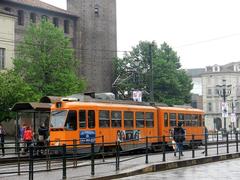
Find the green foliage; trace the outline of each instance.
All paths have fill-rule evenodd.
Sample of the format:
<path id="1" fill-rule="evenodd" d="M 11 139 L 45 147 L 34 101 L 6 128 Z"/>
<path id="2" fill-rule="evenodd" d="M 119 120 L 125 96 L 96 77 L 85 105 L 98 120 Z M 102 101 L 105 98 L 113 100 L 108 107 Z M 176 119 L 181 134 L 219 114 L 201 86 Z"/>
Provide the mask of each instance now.
<path id="1" fill-rule="evenodd" d="M 115 77 L 119 77 L 116 83 L 117 91 L 125 92 L 127 91 L 129 95 L 133 89 L 137 89 L 145 91 L 145 95 L 143 97 L 144 100 L 149 100 L 149 95 L 152 78 L 154 86 L 154 98 L 155 102 L 160 102 L 165 103 L 169 105 L 189 103 L 191 98 L 190 92 L 192 88 L 192 83 L 191 79 L 187 76 L 184 70 L 180 69 L 180 59 L 175 51 L 168 45 L 164 42 L 159 49 L 155 42 L 141 42 L 135 47 L 133 47 L 132 52 L 126 53 L 122 59 L 116 59 L 114 72 L 115 72 Z M 149 48 L 151 44 L 151 53 L 153 64 L 153 77 L 151 75 L 150 53 Z"/>
<path id="2" fill-rule="evenodd" d="M 23 78 L 24 81 L 29 84 L 36 94 L 38 94 L 41 96 L 49 95 L 58 96 L 63 96 L 76 93 L 83 91 L 85 85 L 83 80 L 79 79 L 76 72 L 79 65 L 74 57 L 74 52 L 72 48 L 70 48 L 70 39 L 64 35 L 64 33 L 58 28 L 54 27 L 54 25 L 47 21 L 43 21 L 37 26 L 33 24 L 28 28 L 23 40 L 19 45 L 17 49 L 17 55 L 14 61 L 15 68 L 14 71 Z"/>
<path id="3" fill-rule="evenodd" d="M 0 72 L 0 121 L 11 119 L 15 115 L 9 111 L 9 107 L 10 109 L 15 103 L 20 101 L 24 102 L 29 101 L 33 101 L 39 99 L 39 97 L 31 90 L 30 86 L 23 81 L 19 76 L 12 71 L 7 71 L 3 72 Z"/>

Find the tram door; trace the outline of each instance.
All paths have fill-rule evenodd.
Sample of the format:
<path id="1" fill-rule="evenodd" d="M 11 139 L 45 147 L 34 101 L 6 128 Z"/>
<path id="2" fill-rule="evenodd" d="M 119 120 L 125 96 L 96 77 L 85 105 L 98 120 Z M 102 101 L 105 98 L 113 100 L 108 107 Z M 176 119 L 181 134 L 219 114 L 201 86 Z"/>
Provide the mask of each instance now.
<path id="1" fill-rule="evenodd" d="M 65 139 L 66 140 L 78 139 L 77 122 L 77 111 L 75 110 L 70 110 L 68 113 L 64 128 L 65 128 L 66 132 L 67 131 Z"/>

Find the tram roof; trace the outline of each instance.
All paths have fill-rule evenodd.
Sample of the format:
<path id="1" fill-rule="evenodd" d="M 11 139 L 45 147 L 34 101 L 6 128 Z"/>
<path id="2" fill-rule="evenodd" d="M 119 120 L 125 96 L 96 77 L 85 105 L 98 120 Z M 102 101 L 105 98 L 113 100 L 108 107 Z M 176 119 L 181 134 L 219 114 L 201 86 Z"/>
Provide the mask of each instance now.
<path id="1" fill-rule="evenodd" d="M 50 111 L 51 105 L 50 103 L 41 103 L 31 102 L 29 103 L 23 102 L 21 103 L 15 103 L 11 109 L 11 111 L 17 111 L 15 112 L 20 111 Z"/>
<path id="2" fill-rule="evenodd" d="M 190 107 L 163 107 L 157 106 L 158 109 L 167 110 L 172 110 L 185 111 L 189 111 L 190 110 L 194 112 L 203 112 L 203 110 Z"/>

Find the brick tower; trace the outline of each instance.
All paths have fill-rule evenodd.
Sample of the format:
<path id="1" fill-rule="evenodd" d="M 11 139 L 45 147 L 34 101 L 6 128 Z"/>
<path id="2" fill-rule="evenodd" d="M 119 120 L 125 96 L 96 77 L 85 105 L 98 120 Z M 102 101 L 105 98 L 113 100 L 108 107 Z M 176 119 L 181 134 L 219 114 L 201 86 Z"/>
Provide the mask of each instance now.
<path id="1" fill-rule="evenodd" d="M 80 68 L 80 74 L 86 78 L 88 82 L 88 91 L 102 92 L 111 91 L 113 79 L 113 70 L 112 65 L 113 59 L 117 54 L 117 42 L 116 19 L 116 0 L 67 0 L 67 10 L 79 16 L 77 24 L 78 33 L 77 44 L 77 56 L 81 61 L 80 66 L 85 68 Z"/>

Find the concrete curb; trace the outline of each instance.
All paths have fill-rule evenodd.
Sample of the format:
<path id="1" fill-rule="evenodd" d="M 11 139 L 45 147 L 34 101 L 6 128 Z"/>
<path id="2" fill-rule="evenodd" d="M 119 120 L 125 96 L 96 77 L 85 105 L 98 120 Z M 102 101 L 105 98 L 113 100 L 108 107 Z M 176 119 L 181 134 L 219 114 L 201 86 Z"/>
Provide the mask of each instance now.
<path id="1" fill-rule="evenodd" d="M 97 178 L 92 177 L 91 179 L 100 180 L 105 180 L 121 178 L 126 177 L 138 175 L 146 173 L 161 171 L 162 171 L 179 168 L 202 164 L 220 161 L 238 158 L 240 158 L 240 153 L 235 153 L 231 154 L 226 154 L 222 155 L 212 156 L 205 157 L 192 159 L 182 160 L 171 162 L 162 163 L 157 164 L 153 164 L 141 169 L 136 170 L 129 172 L 116 174 L 102 177 L 95 177 Z"/>

